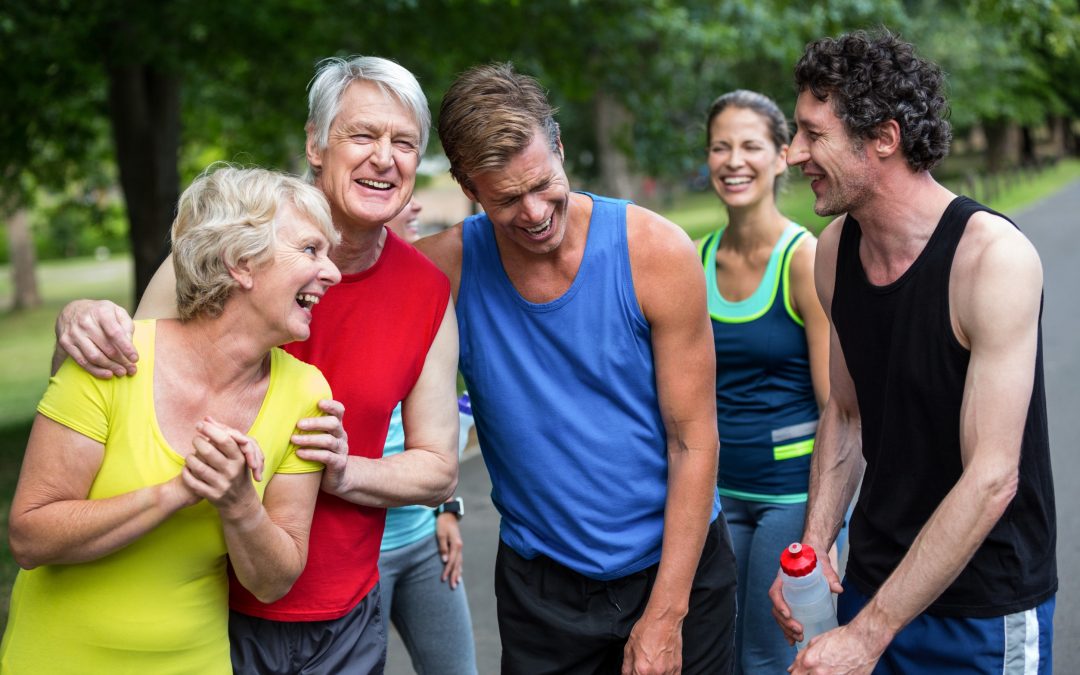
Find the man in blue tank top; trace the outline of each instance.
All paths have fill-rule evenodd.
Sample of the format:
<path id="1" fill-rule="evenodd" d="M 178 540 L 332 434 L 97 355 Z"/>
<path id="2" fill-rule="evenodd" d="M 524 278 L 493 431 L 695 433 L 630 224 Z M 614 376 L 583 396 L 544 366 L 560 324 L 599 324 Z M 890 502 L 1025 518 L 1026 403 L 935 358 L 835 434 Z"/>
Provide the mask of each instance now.
<path id="1" fill-rule="evenodd" d="M 810 178 L 818 215 L 841 215 L 820 235 L 815 273 L 819 296 L 831 322 L 831 397 L 823 413 L 812 461 L 804 542 L 827 551 L 841 525 L 849 501 L 862 480 L 850 527 L 850 556 L 843 585 L 826 559 L 820 559 L 838 599 L 840 627 L 813 640 L 797 657 L 791 672 L 912 673 L 1050 673 L 1056 576 L 1054 499 L 1048 442 L 1040 328 L 1042 272 L 1037 251 L 1008 219 L 938 184 L 929 172 L 946 155 L 951 138 L 940 70 L 892 35 L 857 33 L 811 43 L 795 68 L 798 130 L 787 157 Z M 770 591 L 775 616 L 790 639 L 801 638 L 801 627 L 792 619 L 776 582 Z"/>
<path id="2" fill-rule="evenodd" d="M 703 274 L 692 242 L 678 227 L 653 213 L 622 201 L 570 191 L 554 112 L 537 82 L 504 64 L 474 68 L 460 76 L 443 98 L 438 130 L 456 181 L 485 212 L 416 245 L 450 277 L 460 329 L 460 367 L 470 392 L 479 440 L 492 481 L 492 498 L 502 517 L 495 580 L 505 673 L 730 673 L 733 649 L 735 563 L 715 488 L 718 443 L 714 404 L 714 356 Z"/>

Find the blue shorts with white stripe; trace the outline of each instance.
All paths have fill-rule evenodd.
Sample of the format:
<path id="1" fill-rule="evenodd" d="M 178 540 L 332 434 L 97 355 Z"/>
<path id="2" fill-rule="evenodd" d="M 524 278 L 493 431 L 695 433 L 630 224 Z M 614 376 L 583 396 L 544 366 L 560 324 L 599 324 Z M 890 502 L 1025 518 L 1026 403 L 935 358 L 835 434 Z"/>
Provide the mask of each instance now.
<path id="1" fill-rule="evenodd" d="M 1005 616 L 986 618 L 937 617 L 922 613 L 900 632 L 887 649 L 874 670 L 875 675 L 906 675 L 922 673 L 941 675 L 988 673 L 1007 675 L 1052 675 L 1053 617 L 1056 599 L 1052 597 L 1037 607 Z M 842 624 L 848 623 L 869 600 L 845 579 L 843 593 L 838 596 L 837 605 L 838 621 Z"/>

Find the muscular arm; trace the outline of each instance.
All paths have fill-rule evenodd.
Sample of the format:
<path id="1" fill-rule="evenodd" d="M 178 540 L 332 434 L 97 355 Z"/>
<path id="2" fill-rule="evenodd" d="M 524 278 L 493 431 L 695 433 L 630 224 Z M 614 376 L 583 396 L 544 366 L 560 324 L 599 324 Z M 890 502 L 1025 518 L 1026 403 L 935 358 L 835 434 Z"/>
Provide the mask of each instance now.
<path id="1" fill-rule="evenodd" d="M 9 532 L 11 549 L 18 564 L 26 569 L 48 564 L 70 564 L 96 560 L 122 548 L 144 535 L 183 507 L 196 503 L 198 499 L 178 478 L 106 499 L 88 500 L 90 488 L 103 461 L 104 445 L 40 414 L 34 422 L 11 509 Z"/>
<path id="2" fill-rule="evenodd" d="M 427 356 L 419 379 L 403 402 L 402 412 L 406 451 L 386 458 L 376 459 L 343 455 L 348 447 L 332 441 L 327 435 L 317 436 L 297 435 L 292 438 L 299 447 L 298 456 L 325 464 L 327 468 L 323 481 L 323 489 L 353 503 L 381 507 L 392 507 L 414 504 L 439 505 L 451 497 L 456 486 L 458 473 L 456 383 L 458 340 L 456 318 L 452 301 L 448 303 L 442 322 Z M 318 426 L 329 421 L 322 417 L 301 421 L 302 430 L 329 430 Z"/>
<path id="3" fill-rule="evenodd" d="M 659 404 L 667 435 L 668 483 L 661 557 L 655 583 L 642 617 L 635 626 L 625 651 L 623 672 L 655 672 L 661 672 L 681 662 L 681 625 L 688 610 L 689 596 L 711 516 L 716 486 L 718 440 L 715 409 L 715 354 L 707 307 L 704 275 L 693 246 L 684 233 L 668 221 L 637 207 L 628 207 L 628 234 L 635 291 L 651 330 Z"/>
<path id="4" fill-rule="evenodd" d="M 834 592 L 842 591 L 837 573 L 832 568 L 827 555 L 842 525 L 844 516 L 860 480 L 865 464 L 861 451 L 861 421 L 854 387 L 836 331 L 829 326 L 827 364 L 829 396 L 822 412 L 811 462 L 808 492 L 807 511 L 802 542 L 813 547 Z M 825 317 L 830 317 L 835 274 L 837 248 L 843 222 L 842 218 L 835 221 L 823 232 L 817 246 L 813 272 L 817 297 L 815 301 Z M 781 595 L 779 575 L 769 591 L 774 616 L 791 642 L 802 638 L 802 627 L 791 618 L 790 610 Z M 806 319 L 811 318 L 810 299 L 805 299 L 801 305 Z M 808 341 L 821 339 L 811 334 L 812 320 L 806 320 Z M 815 344 L 811 342 L 811 364 L 813 369 Z"/>

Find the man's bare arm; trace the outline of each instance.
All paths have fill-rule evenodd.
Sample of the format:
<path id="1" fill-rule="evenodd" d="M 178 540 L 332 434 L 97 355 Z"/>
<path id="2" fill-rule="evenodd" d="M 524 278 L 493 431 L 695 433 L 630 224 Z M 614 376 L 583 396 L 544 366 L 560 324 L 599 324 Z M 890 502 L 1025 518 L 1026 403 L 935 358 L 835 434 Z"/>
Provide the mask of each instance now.
<path id="1" fill-rule="evenodd" d="M 299 448 L 296 455 L 304 459 L 321 462 L 326 466 L 323 481 L 323 490 L 354 503 L 380 507 L 392 507 L 415 504 L 439 505 L 451 497 L 456 486 L 458 473 L 456 383 L 458 344 L 457 326 L 453 303 L 449 301 L 442 322 L 427 356 L 419 379 L 403 403 L 403 425 L 405 433 L 405 452 L 385 458 L 373 459 L 348 455 L 348 446 L 341 430 L 342 405 L 338 404 L 323 409 L 329 416 L 302 420 L 298 425 L 302 430 L 324 433 L 295 435 L 292 440 Z"/>
<path id="2" fill-rule="evenodd" d="M 811 545 L 819 554 L 818 559 L 834 593 L 842 590 L 837 572 L 833 570 L 827 554 L 842 525 L 844 516 L 860 480 L 865 464 L 861 452 L 861 419 L 854 387 L 837 334 L 830 324 L 828 361 L 829 383 L 829 397 L 821 416 L 812 457 L 809 479 L 807 511 L 802 542 Z M 843 222 L 842 218 L 833 222 L 822 234 L 817 246 L 814 274 L 818 298 L 825 314 L 830 317 L 835 274 L 837 248 Z M 773 604 L 773 615 L 789 640 L 793 642 L 802 638 L 802 627 L 793 619 L 781 592 L 779 573 L 768 594 Z"/>
<path id="3" fill-rule="evenodd" d="M 135 374 L 138 355 L 131 341 L 134 325 L 126 310 L 110 301 L 77 300 L 66 305 L 58 316 L 55 325 L 56 342 L 51 371 L 53 375 L 68 356 L 95 377 L 106 379 L 113 377 Z M 175 296 L 175 276 L 170 255 L 156 272 L 146 290 L 135 313 L 135 319 L 154 318 L 173 318 L 177 316 Z"/>
<path id="4" fill-rule="evenodd" d="M 691 241 L 677 226 L 643 209 L 628 207 L 628 233 L 635 290 L 644 315 L 650 324 L 659 404 L 667 435 L 668 483 L 661 557 L 655 582 L 643 614 L 634 627 L 624 653 L 623 672 L 675 672 L 681 662 L 681 628 L 689 607 L 690 591 L 705 540 L 715 497 L 718 445 L 715 404 L 715 352 L 707 306 L 704 273 Z"/>

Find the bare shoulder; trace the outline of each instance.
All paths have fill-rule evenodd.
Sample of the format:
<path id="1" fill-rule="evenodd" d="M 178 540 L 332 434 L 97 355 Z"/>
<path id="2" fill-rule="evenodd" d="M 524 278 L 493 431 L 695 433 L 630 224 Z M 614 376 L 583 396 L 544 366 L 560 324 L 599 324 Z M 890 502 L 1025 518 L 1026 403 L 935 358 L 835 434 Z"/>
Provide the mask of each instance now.
<path id="1" fill-rule="evenodd" d="M 990 337 L 1003 338 L 1015 331 L 1034 330 L 1041 302 L 1043 278 L 1042 265 L 1034 245 L 1015 227 L 1003 218 L 987 212 L 978 212 L 971 217 L 957 248 L 950 277 L 950 303 L 958 336 L 962 344 L 970 347 L 977 339 Z"/>
<path id="2" fill-rule="evenodd" d="M 460 281 L 463 243 L 462 234 L 463 228 L 461 222 L 441 232 L 422 238 L 414 243 L 414 247 L 434 263 L 450 280 L 455 299 Z"/>
<path id="3" fill-rule="evenodd" d="M 791 255 L 791 274 L 801 276 L 810 275 L 811 281 L 818 244 L 818 239 L 814 236 L 812 232 L 807 232 L 797 243 Z"/>
<path id="4" fill-rule="evenodd" d="M 705 305 L 705 280 L 704 271 L 693 242 L 685 231 L 672 222 L 653 212 L 630 204 L 627 208 L 627 234 L 631 271 L 635 293 L 645 318 L 653 323 L 676 308 L 687 308 L 692 311 L 700 310 L 702 316 L 707 316 Z M 672 302 L 672 298 L 679 298 L 681 302 Z"/>
<path id="5" fill-rule="evenodd" d="M 636 267 L 640 264 L 645 266 L 660 265 L 689 256 L 696 260 L 696 249 L 693 242 L 684 230 L 671 221 L 656 213 L 645 208 L 630 204 L 627 208 L 627 235 L 632 265 Z"/>
<path id="6" fill-rule="evenodd" d="M 831 301 L 835 279 L 836 262 L 840 238 L 843 228 L 845 216 L 840 216 L 827 225 L 819 234 L 814 247 L 813 276 L 821 304 L 827 311 L 831 305 Z"/>
<path id="7" fill-rule="evenodd" d="M 1034 281 L 1036 276 L 1041 287 L 1042 271 L 1040 258 L 1033 244 L 1019 229 L 1005 219 L 988 212 L 981 211 L 971 215 L 957 249 L 953 265 L 954 279 L 965 286 L 972 284 L 992 283 L 996 280 Z"/>

